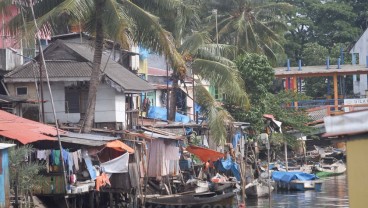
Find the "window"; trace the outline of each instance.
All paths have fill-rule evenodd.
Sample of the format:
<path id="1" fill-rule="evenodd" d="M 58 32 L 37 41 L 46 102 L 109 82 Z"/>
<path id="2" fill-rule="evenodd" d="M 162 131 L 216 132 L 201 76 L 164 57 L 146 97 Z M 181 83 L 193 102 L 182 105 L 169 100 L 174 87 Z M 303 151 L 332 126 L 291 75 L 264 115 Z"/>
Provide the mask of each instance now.
<path id="1" fill-rule="evenodd" d="M 74 86 L 65 87 L 65 112 L 68 113 L 84 113 L 86 112 L 88 100 L 87 101 L 88 91 L 88 84 L 83 82 L 77 82 Z"/>
<path id="2" fill-rule="evenodd" d="M 67 113 L 80 113 L 80 100 L 79 91 L 66 88 L 65 91 L 65 109 Z"/>
<path id="3" fill-rule="evenodd" d="M 19 95 L 27 95 L 28 93 L 28 91 L 27 87 L 17 87 L 16 90 L 16 94 Z"/>

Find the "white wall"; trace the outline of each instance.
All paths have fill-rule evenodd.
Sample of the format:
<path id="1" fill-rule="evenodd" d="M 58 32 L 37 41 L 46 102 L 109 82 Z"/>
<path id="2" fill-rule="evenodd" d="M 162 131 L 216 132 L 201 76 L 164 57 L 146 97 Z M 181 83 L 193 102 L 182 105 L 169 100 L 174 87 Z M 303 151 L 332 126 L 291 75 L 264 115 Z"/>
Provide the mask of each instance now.
<path id="1" fill-rule="evenodd" d="M 359 54 L 357 58 L 360 60 L 357 60 L 357 64 L 362 65 L 366 65 L 366 57 L 368 54 L 368 30 L 366 30 L 359 39 L 351 50 L 350 53 L 357 53 Z M 360 76 L 360 81 L 357 81 L 356 78 L 353 79 L 354 93 L 358 94 L 359 93 L 361 97 L 364 97 L 365 95 L 365 90 L 367 90 L 367 75 L 363 74 L 362 74 Z"/>
<path id="2" fill-rule="evenodd" d="M 100 122 L 115 122 L 116 118 L 115 111 L 115 90 L 108 86 L 104 84 L 100 84 L 99 88 L 98 88 L 96 101 L 95 116 L 95 122 L 99 123 Z"/>
<path id="3" fill-rule="evenodd" d="M 78 113 L 70 113 L 66 114 L 65 111 L 65 86 L 64 82 L 52 82 L 51 85 L 50 83 L 53 96 L 54 104 L 55 106 L 56 116 L 59 121 L 63 123 L 78 123 L 80 119 L 80 114 Z M 43 85 L 44 96 L 44 100 L 47 102 L 44 104 L 45 114 L 45 122 L 48 123 L 54 123 L 54 117 L 52 109 L 50 93 L 49 92 L 47 84 Z M 68 85 L 68 83 L 65 84 Z"/>
<path id="4" fill-rule="evenodd" d="M 123 123 L 123 127 L 125 127 L 126 124 L 125 123 L 126 116 L 125 111 L 126 106 L 125 103 L 125 94 L 115 91 L 115 100 L 116 118 L 116 122 L 121 122 Z"/>
<path id="5" fill-rule="evenodd" d="M 116 90 L 102 83 L 101 83 L 98 89 L 95 113 L 95 123 L 106 122 L 120 122 L 125 123 L 125 95 L 116 91 Z M 80 113 L 65 113 L 65 86 L 71 85 L 71 82 L 57 82 L 51 83 L 51 86 L 57 117 L 61 123 L 78 123 L 80 120 Z M 54 119 L 51 104 L 50 94 L 47 89 L 47 85 L 44 85 L 44 99 L 48 101 L 44 104 L 45 112 L 45 121 L 48 123 L 53 123 Z"/>

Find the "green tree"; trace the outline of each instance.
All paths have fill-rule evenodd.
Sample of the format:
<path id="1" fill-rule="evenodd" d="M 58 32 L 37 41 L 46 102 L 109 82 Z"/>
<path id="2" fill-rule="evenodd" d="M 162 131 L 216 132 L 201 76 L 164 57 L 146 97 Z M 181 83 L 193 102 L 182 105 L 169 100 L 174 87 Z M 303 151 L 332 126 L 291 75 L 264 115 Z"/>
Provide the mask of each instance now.
<path id="1" fill-rule="evenodd" d="M 312 0 L 308 1 L 298 0 L 282 0 L 278 2 L 285 2 L 294 5 L 294 9 L 289 12 L 287 16 L 288 31 L 285 35 L 284 47 L 288 57 L 295 61 L 294 65 L 299 59 L 304 60 L 305 58 L 304 51 L 307 46 L 306 44 L 316 43 L 321 46 L 325 46 L 330 54 L 334 47 L 349 44 L 360 36 L 361 31 L 355 23 L 357 16 L 352 7 L 355 3 L 346 3 L 343 1 L 326 1 Z"/>
<path id="2" fill-rule="evenodd" d="M 29 161 L 28 155 L 34 150 L 32 147 L 33 146 L 25 145 L 11 148 L 9 152 L 9 156 L 10 172 L 9 170 L 10 178 L 10 183 L 12 191 L 15 192 L 16 188 L 18 191 L 18 196 L 25 199 L 23 201 L 29 204 L 33 203 L 32 202 L 32 194 L 33 190 L 41 188 L 45 182 L 44 178 L 39 173 L 45 168 L 44 164 L 37 162 L 33 162 Z"/>
<path id="3" fill-rule="evenodd" d="M 251 52 L 264 54 L 271 60 L 275 62 L 276 60 L 276 56 L 275 51 L 282 51 L 283 49 L 280 43 L 283 38 L 283 32 L 287 30 L 283 20 L 284 12 L 291 8 L 290 4 L 280 3 L 271 3 L 267 1 L 247 0 L 234 0 L 228 1 L 212 0 L 207 2 L 205 8 L 210 10 L 217 9 L 217 15 L 211 15 L 211 18 L 208 18 L 210 24 L 207 25 L 207 29 L 213 34 L 213 40 L 216 40 L 216 26 L 215 19 L 218 18 L 218 31 L 219 41 L 223 43 L 228 43 L 236 46 L 243 52 Z"/>
<path id="4" fill-rule="evenodd" d="M 237 68 L 236 64 L 226 57 L 234 57 L 235 47 L 222 44 L 213 44 L 209 36 L 206 32 L 194 32 L 191 36 L 187 37 L 180 49 L 186 58 L 188 67 L 191 68 L 196 77 L 195 98 L 202 109 L 202 113 L 206 116 L 212 137 L 218 144 L 222 144 L 226 141 L 227 131 L 227 126 L 233 119 L 229 113 L 222 107 L 221 103 L 217 102 L 204 87 L 202 83 L 208 82 L 213 86 L 218 86 L 219 91 L 226 94 L 226 99 L 238 104 L 239 108 L 246 110 L 249 104 L 247 95 L 244 87 L 244 83 Z"/>
<path id="5" fill-rule="evenodd" d="M 368 2 L 365 0 L 353 0 L 355 1 L 347 0 L 341 0 L 337 2 L 344 2 L 352 6 L 353 10 L 353 11 L 357 16 L 354 22 L 354 24 L 355 26 L 360 28 L 363 31 L 367 29 L 368 27 Z"/>
<path id="6" fill-rule="evenodd" d="M 266 57 L 258 54 L 243 54 L 238 57 L 236 61 L 240 72 L 245 83 L 245 87 L 249 95 L 250 101 L 250 110 L 247 112 L 235 107 L 230 101 L 226 106 L 233 117 L 240 121 L 250 122 L 253 129 L 256 133 L 256 135 L 262 132 L 265 127 L 263 117 L 264 114 L 272 114 L 283 123 L 283 132 L 285 137 L 289 137 L 292 135 L 287 133 L 290 129 L 298 130 L 306 134 L 310 133 L 311 129 L 305 125 L 310 121 L 305 112 L 289 107 L 292 102 L 307 98 L 305 96 L 292 92 L 288 92 L 282 91 L 276 94 L 271 94 L 274 77 L 274 71 L 270 65 Z"/>
<path id="7" fill-rule="evenodd" d="M 316 43 L 309 43 L 305 45 L 304 54 L 303 65 L 309 66 L 316 65 L 326 65 L 327 56 L 329 57 L 330 65 L 337 65 L 337 59 L 341 56 L 340 49 L 345 46 L 335 45 L 329 53 L 327 48 Z M 304 78 L 303 81 L 305 84 L 305 94 L 310 97 L 315 98 L 320 98 L 325 99 L 328 94 L 328 87 L 330 90 L 330 95 L 332 95 L 333 86 L 332 77 L 312 77 L 310 78 Z M 340 93 L 346 95 L 352 95 L 353 89 L 352 76 L 341 76 L 338 81 L 339 89 Z M 345 63 L 349 63 L 351 60 L 349 56 L 344 58 L 345 59 Z"/>
<path id="8" fill-rule="evenodd" d="M 81 22 L 84 26 L 86 31 L 94 35 L 94 53 L 92 69 L 92 73 L 89 86 L 88 99 L 89 106 L 87 110 L 84 124 L 82 128 L 82 132 L 90 132 L 92 127 L 96 102 L 96 95 L 101 76 L 101 60 L 103 48 L 103 43 L 105 38 L 113 40 L 122 45 L 127 46 L 135 43 L 139 43 L 144 47 L 163 54 L 166 58 L 174 70 L 173 77 L 174 81 L 183 80 L 185 76 L 186 70 L 184 62 L 181 56 L 177 51 L 171 34 L 164 29 L 160 24 L 158 18 L 140 7 L 135 3 L 147 3 L 147 5 L 152 5 L 152 3 L 163 12 L 169 9 L 175 9 L 179 1 L 168 0 L 154 1 L 127 1 L 105 0 L 52 0 L 50 1 L 37 1 L 34 5 L 37 21 L 42 29 L 46 30 L 53 26 L 57 22 L 59 17 L 64 16 L 68 17 L 69 22 Z M 19 4 L 23 12 L 11 22 L 13 28 L 24 28 L 24 22 L 28 22 L 32 20 L 32 16 L 29 15 L 29 8 L 23 5 L 27 4 Z M 36 32 L 34 27 L 29 29 L 27 34 L 32 38 Z M 21 15 L 26 18 L 22 21 Z"/>

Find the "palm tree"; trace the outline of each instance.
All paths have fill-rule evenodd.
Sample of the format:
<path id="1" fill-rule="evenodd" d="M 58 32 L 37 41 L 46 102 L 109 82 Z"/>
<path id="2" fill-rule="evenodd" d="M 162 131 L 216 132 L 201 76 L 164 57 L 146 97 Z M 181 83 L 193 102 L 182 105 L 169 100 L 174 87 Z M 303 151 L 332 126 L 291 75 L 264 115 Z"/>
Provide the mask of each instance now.
<path id="1" fill-rule="evenodd" d="M 207 89 L 203 86 L 202 82 L 208 82 L 212 85 L 218 87 L 218 90 L 226 95 L 226 99 L 236 104 L 242 109 L 249 109 L 249 104 L 248 97 L 244 88 L 244 83 L 235 63 L 229 60 L 234 58 L 236 54 L 236 47 L 223 44 L 213 44 L 207 32 L 194 32 L 191 36 L 187 37 L 180 49 L 186 58 L 188 67 L 191 68 L 193 72 L 197 77 L 195 90 L 196 94 L 196 100 L 201 107 L 203 112 L 206 117 L 211 133 L 212 137 L 217 144 L 225 144 L 227 133 L 227 128 L 233 119 L 229 113 L 223 108 L 222 103 L 216 101 L 210 94 Z"/>
<path id="2" fill-rule="evenodd" d="M 88 95 L 88 100 L 89 106 L 87 110 L 84 124 L 82 128 L 82 132 L 90 132 L 92 128 L 96 101 L 97 88 L 100 82 L 101 74 L 100 70 L 104 39 L 107 38 L 111 39 L 122 45 L 131 45 L 131 43 L 138 43 L 149 49 L 163 54 L 166 58 L 174 70 L 174 73 L 177 79 L 183 79 L 185 75 L 186 70 L 184 62 L 181 56 L 177 51 L 170 33 L 163 29 L 159 22 L 159 19 L 136 4 L 138 1 L 122 0 L 50 0 L 48 1 L 36 1 L 34 4 L 38 24 L 46 31 L 58 24 L 61 17 L 67 17 L 68 22 L 81 22 L 85 27 L 84 29 L 95 36 L 94 45 L 95 50 L 94 52 L 93 63 Z M 178 1 L 174 0 L 156 0 L 154 5 L 158 8 L 175 8 Z M 13 32 L 24 26 L 19 14 L 11 23 Z M 23 14 L 27 22 L 31 20 L 25 2 L 21 2 L 19 5 L 24 12 Z M 30 32 L 26 33 L 33 39 L 35 32 L 35 28 L 31 26 L 27 31 L 34 31 L 34 33 Z M 148 5 L 154 3 L 148 0 L 144 1 L 139 2 L 144 2 Z"/>
<path id="3" fill-rule="evenodd" d="M 220 42 L 227 43 L 237 46 L 242 52 L 251 52 L 264 54 L 274 62 L 276 59 L 275 51 L 283 49 L 280 43 L 282 39 L 283 32 L 287 30 L 286 26 L 282 20 L 283 12 L 291 8 L 291 5 L 284 3 L 267 3 L 267 1 L 251 0 L 232 0 L 226 1 L 216 0 L 212 0 L 207 3 L 206 9 L 217 9 L 218 27 L 218 34 Z M 214 34 L 216 33 L 215 23 L 206 28 Z M 211 14 L 209 21 L 213 22 L 215 17 Z"/>

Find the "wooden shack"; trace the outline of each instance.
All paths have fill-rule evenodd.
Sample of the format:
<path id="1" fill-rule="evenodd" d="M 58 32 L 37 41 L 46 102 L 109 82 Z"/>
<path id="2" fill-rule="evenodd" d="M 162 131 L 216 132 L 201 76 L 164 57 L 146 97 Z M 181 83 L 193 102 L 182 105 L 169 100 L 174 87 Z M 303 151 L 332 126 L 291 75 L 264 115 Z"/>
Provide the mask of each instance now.
<path id="1" fill-rule="evenodd" d="M 10 198 L 9 194 L 10 194 L 9 174 L 9 165 L 8 152 L 8 148 L 9 148 L 16 145 L 12 144 L 0 143 L 0 208 L 5 208 L 10 207 Z"/>

